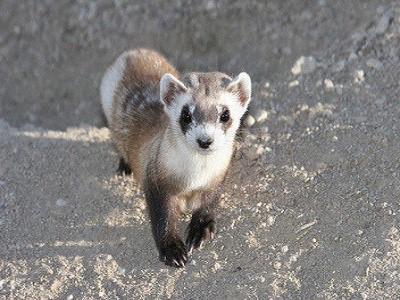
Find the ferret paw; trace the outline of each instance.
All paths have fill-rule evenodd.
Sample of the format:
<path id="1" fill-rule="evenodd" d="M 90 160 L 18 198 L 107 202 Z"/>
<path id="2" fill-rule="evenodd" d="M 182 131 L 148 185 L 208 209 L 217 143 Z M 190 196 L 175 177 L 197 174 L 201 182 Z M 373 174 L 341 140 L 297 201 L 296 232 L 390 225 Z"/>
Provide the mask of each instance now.
<path id="1" fill-rule="evenodd" d="M 165 262 L 166 265 L 175 267 L 180 268 L 180 267 L 184 267 L 188 260 L 188 255 L 185 246 L 182 241 L 178 238 L 176 238 L 161 248 L 160 253 L 160 260 L 164 262 Z"/>
<path id="2" fill-rule="evenodd" d="M 130 175 L 132 174 L 132 170 L 128 164 L 127 164 L 123 158 L 120 158 L 119 166 L 117 171 L 117 175 L 121 176 L 126 175 Z"/>
<path id="3" fill-rule="evenodd" d="M 207 220 L 200 219 L 192 220 L 187 229 L 188 235 L 186 241 L 186 245 L 189 250 L 189 253 L 191 253 L 193 249 L 201 247 L 205 241 L 211 240 L 214 238 L 216 230 L 216 223 L 214 219 L 205 219 Z"/>

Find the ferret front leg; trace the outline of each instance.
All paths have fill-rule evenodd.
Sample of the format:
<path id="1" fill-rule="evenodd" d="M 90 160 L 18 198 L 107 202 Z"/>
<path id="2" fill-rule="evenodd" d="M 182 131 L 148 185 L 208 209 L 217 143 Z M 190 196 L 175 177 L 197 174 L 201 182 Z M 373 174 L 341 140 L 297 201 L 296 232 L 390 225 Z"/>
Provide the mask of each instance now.
<path id="1" fill-rule="evenodd" d="M 201 194 L 201 200 L 205 205 L 193 213 L 190 224 L 187 229 L 187 234 L 186 245 L 189 250 L 189 254 L 195 248 L 201 247 L 205 241 L 213 239 L 216 231 L 216 209 L 218 201 L 218 196 L 211 194 Z"/>
<path id="2" fill-rule="evenodd" d="M 161 261 L 165 262 L 166 265 L 178 267 L 184 267 L 188 258 L 186 249 L 184 244 L 178 235 L 177 226 L 179 216 L 177 211 L 174 207 L 174 202 L 171 196 L 163 194 L 157 186 L 149 185 L 145 187 L 146 193 L 146 199 L 148 206 L 150 215 L 153 234 L 159 253 L 159 257 Z"/>

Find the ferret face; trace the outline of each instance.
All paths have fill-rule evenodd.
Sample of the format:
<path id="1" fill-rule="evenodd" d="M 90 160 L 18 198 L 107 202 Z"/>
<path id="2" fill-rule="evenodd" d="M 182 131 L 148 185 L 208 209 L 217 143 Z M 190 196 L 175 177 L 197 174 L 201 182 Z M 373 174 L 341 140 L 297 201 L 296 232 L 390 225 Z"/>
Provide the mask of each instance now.
<path id="1" fill-rule="evenodd" d="M 192 150 L 203 155 L 211 154 L 225 149 L 231 147 L 237 130 L 240 124 L 240 120 L 247 108 L 250 98 L 251 83 L 248 74 L 242 73 L 234 80 L 222 73 L 191 73 L 183 78 L 182 82 L 171 75 L 167 74 L 162 78 L 160 85 L 161 98 L 165 104 L 165 110 L 169 118 L 173 133 L 178 143 L 187 146 Z"/>

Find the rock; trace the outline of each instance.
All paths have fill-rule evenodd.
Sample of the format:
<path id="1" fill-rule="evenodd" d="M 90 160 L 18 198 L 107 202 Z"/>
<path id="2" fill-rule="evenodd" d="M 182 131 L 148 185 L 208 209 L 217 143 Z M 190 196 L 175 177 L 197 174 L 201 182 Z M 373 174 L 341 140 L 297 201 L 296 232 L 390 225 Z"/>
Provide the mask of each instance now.
<path id="1" fill-rule="evenodd" d="M 331 91 L 333 90 L 335 86 L 332 80 L 328 79 L 324 79 L 324 85 L 326 90 L 330 90 Z"/>
<path id="2" fill-rule="evenodd" d="M 255 122 L 256 121 L 258 123 L 262 123 L 266 121 L 268 117 L 268 112 L 266 110 L 262 109 L 258 110 L 254 113 Z"/>
<path id="3" fill-rule="evenodd" d="M 376 69 L 381 69 L 383 67 L 383 63 L 380 60 L 372 58 L 370 58 L 366 61 L 366 65 L 371 68 Z"/>
<path id="4" fill-rule="evenodd" d="M 66 206 L 67 204 L 67 200 L 60 198 L 58 200 L 57 198 L 56 204 L 59 206 Z"/>
<path id="5" fill-rule="evenodd" d="M 275 222 L 275 217 L 273 216 L 268 216 L 267 218 L 267 222 L 266 223 L 270 226 L 274 224 Z"/>
<path id="6" fill-rule="evenodd" d="M 221 269 L 221 266 L 217 261 L 214 266 L 214 270 L 217 271 Z"/>
<path id="7" fill-rule="evenodd" d="M 309 106 L 307 104 L 303 104 L 300 109 L 300 111 L 305 112 L 303 111 L 308 111 L 309 110 Z"/>
<path id="8" fill-rule="evenodd" d="M 257 155 L 260 156 L 265 152 L 265 150 L 262 146 L 258 146 L 256 152 Z"/>
<path id="9" fill-rule="evenodd" d="M 315 71 L 317 66 L 316 61 L 314 57 L 310 56 L 304 57 L 306 56 L 301 56 L 296 62 L 292 68 L 291 71 L 293 75 L 297 75 L 311 73 Z"/>
<path id="10" fill-rule="evenodd" d="M 291 82 L 288 84 L 289 89 L 290 88 L 291 88 L 299 86 L 299 84 L 300 84 L 298 80 L 295 80 Z"/>
<path id="11" fill-rule="evenodd" d="M 356 83 L 361 83 L 365 81 L 365 72 L 362 70 L 356 70 L 353 74 L 355 84 Z"/>
<path id="12" fill-rule="evenodd" d="M 249 114 L 243 121 L 243 126 L 246 128 L 252 127 L 255 123 L 256 122 L 253 116 Z"/>
<path id="13" fill-rule="evenodd" d="M 276 270 L 279 270 L 281 267 L 282 266 L 281 262 L 277 261 L 276 262 L 275 261 L 273 265 Z"/>

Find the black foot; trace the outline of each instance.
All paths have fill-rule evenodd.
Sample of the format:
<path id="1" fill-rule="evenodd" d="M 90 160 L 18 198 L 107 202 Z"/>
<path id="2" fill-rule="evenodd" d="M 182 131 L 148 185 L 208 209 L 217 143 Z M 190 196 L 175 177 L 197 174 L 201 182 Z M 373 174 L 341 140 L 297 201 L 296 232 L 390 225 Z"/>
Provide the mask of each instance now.
<path id="1" fill-rule="evenodd" d="M 189 250 L 189 253 L 194 249 L 202 246 L 203 242 L 213 239 L 216 231 L 216 222 L 212 217 L 208 216 L 204 216 L 200 218 L 196 217 L 192 217 L 192 219 L 187 229 L 188 235 L 186 241 L 186 245 Z"/>
<path id="2" fill-rule="evenodd" d="M 165 246 L 160 249 L 160 260 L 164 262 L 165 262 L 166 265 L 171 266 L 178 267 L 176 268 L 184 267 L 188 260 L 188 257 L 187 252 L 185 246 L 182 241 L 178 238 L 175 238 Z"/>
<path id="3" fill-rule="evenodd" d="M 130 175 L 132 174 L 132 170 L 128 164 L 127 164 L 123 158 L 120 158 L 119 166 L 117 172 L 118 175 L 121 176 L 126 175 Z"/>

